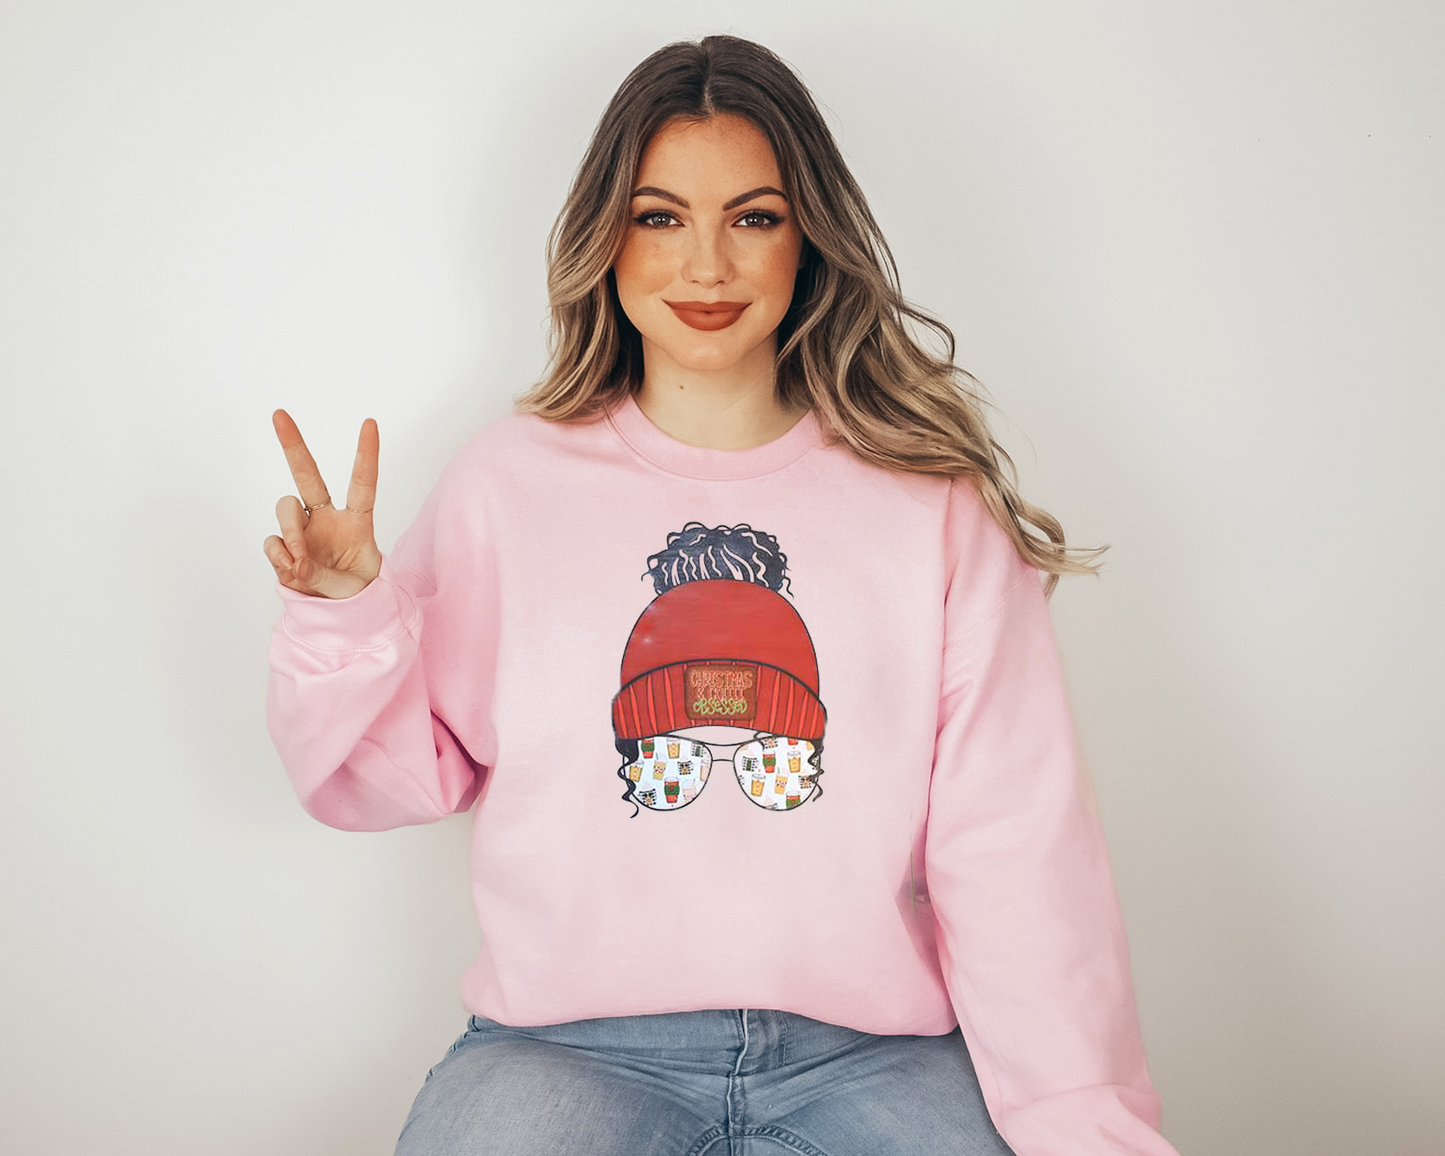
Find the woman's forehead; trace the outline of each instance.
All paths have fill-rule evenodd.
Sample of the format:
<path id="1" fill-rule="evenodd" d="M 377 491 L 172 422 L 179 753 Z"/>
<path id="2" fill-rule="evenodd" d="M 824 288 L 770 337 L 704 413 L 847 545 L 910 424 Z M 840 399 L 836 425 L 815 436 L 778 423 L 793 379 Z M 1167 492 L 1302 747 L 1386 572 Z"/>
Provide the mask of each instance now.
<path id="1" fill-rule="evenodd" d="M 686 190 L 675 186 L 688 185 L 712 193 L 722 193 L 725 187 L 733 193 L 765 185 L 781 188 L 780 168 L 767 137 L 750 120 L 730 114 L 719 114 L 706 120 L 679 119 L 668 122 L 653 135 L 642 155 L 634 187 L 649 186 L 665 188 L 686 196 Z"/>

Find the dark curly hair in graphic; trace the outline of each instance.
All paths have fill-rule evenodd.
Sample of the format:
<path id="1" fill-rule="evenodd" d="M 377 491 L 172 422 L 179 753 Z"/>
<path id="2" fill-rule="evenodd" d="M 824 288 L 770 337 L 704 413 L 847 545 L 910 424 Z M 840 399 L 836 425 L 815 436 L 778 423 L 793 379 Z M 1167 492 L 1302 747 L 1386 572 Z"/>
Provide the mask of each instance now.
<path id="1" fill-rule="evenodd" d="M 786 574 L 787 558 L 780 550 L 776 537 L 745 525 L 708 527 L 699 522 L 688 522 L 681 531 L 669 533 L 665 549 L 648 558 L 647 575 L 651 575 L 657 595 L 690 581 L 709 579 L 733 579 L 755 583 L 780 593 L 791 586 Z"/>

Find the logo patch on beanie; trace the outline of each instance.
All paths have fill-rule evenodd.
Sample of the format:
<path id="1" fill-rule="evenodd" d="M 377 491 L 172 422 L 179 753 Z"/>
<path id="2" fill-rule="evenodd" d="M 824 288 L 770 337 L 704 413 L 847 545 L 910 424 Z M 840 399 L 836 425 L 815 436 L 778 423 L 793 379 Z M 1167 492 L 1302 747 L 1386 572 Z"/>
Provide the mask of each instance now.
<path id="1" fill-rule="evenodd" d="M 695 721 L 728 721 L 740 718 L 750 718 L 756 715 L 758 668 L 753 664 L 737 662 L 704 662 L 685 665 L 684 670 L 685 710 L 689 719 Z"/>

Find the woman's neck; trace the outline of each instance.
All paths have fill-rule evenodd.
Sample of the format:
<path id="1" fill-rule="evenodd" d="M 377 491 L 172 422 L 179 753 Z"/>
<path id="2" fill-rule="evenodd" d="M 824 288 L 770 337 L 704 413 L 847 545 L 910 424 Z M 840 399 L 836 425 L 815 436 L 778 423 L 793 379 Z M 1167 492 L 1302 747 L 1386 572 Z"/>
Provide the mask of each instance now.
<path id="1" fill-rule="evenodd" d="M 645 364 L 644 378 L 635 398 L 639 408 L 655 426 L 676 440 L 695 447 L 727 450 L 748 449 L 768 443 L 784 435 L 806 413 L 806 408 L 784 405 L 776 395 L 770 357 L 765 372 L 694 372 L 675 365 Z"/>

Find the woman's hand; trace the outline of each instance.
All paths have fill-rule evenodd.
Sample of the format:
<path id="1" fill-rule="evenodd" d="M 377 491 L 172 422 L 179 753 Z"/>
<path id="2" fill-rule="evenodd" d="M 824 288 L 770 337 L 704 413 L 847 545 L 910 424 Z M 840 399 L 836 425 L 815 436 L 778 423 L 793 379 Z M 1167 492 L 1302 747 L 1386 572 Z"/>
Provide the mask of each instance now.
<path id="1" fill-rule="evenodd" d="M 362 424 L 345 508 L 336 510 L 315 463 L 295 423 L 283 409 L 273 414 L 273 424 L 301 498 L 284 496 L 275 507 L 281 535 L 267 537 L 263 548 L 282 585 L 305 594 L 336 599 L 350 597 L 365 588 L 378 575 L 382 557 L 375 543 L 372 513 L 374 507 L 378 467 L 379 437 L 376 423 L 368 418 Z"/>

